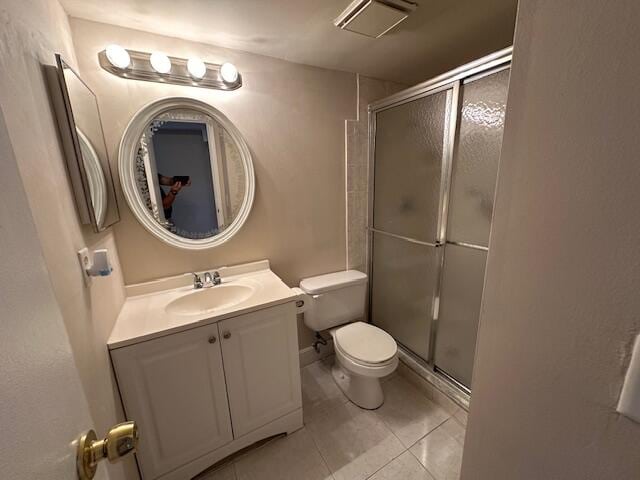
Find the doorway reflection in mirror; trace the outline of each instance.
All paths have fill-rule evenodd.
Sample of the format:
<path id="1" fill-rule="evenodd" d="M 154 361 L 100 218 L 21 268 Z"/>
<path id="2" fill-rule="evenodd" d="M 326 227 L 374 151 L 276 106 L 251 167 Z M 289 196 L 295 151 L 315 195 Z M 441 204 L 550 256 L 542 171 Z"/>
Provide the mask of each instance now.
<path id="1" fill-rule="evenodd" d="M 222 126 L 209 117 L 193 111 L 169 111 L 160 115 L 149 124 L 140 140 L 136 164 L 138 188 L 155 219 L 168 230 L 184 238 L 199 239 L 215 236 L 232 222 L 240 207 L 244 196 L 244 175 L 238 150 Z"/>

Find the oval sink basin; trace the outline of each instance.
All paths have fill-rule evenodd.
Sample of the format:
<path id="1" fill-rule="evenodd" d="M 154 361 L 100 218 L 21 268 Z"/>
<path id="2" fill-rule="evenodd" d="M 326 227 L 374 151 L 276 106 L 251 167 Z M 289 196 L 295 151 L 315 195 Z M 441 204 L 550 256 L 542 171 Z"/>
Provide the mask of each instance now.
<path id="1" fill-rule="evenodd" d="M 244 301 L 250 297 L 254 290 L 251 286 L 235 284 L 226 285 L 222 285 L 216 286 L 196 291 L 176 299 L 169 303 L 166 307 L 167 314 L 190 315 L 202 314 L 225 308 L 231 307 Z"/>

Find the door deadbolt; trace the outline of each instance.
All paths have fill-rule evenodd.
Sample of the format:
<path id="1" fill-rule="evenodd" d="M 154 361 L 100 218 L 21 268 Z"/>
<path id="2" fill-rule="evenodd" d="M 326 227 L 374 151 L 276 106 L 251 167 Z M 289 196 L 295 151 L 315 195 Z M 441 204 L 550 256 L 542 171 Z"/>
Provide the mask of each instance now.
<path id="1" fill-rule="evenodd" d="M 125 456 L 136 451 L 139 437 L 137 427 L 135 422 L 131 421 L 116 425 L 110 429 L 104 439 L 98 440 L 94 430 L 90 430 L 81 436 L 78 440 L 76 464 L 78 476 L 79 480 L 92 480 L 96 474 L 98 462 L 106 458 L 112 463 L 116 462 Z"/>

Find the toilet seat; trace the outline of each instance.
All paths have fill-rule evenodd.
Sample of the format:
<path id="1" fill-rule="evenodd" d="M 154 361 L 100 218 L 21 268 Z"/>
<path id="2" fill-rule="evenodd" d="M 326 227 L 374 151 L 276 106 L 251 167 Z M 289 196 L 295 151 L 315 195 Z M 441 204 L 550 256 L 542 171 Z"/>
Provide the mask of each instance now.
<path id="1" fill-rule="evenodd" d="M 332 331 L 332 335 L 334 339 L 334 348 L 354 363 L 367 367 L 384 367 L 395 361 L 397 353 L 397 344 L 391 335 L 376 326 L 362 322 L 355 322 L 345 326 L 339 327 Z"/>

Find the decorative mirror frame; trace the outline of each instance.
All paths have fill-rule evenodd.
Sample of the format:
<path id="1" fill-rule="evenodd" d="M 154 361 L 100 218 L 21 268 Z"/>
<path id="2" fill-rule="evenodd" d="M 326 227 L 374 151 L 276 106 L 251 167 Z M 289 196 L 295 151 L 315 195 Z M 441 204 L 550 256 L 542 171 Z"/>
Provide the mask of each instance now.
<path id="1" fill-rule="evenodd" d="M 118 167 L 123 193 L 132 212 L 141 225 L 157 238 L 174 247 L 191 250 L 199 250 L 211 248 L 221 245 L 233 237 L 244 224 L 251 210 L 255 193 L 255 177 L 251 153 L 241 133 L 229 119 L 217 109 L 203 102 L 185 97 L 171 97 L 154 101 L 141 108 L 133 117 L 125 129 L 119 148 Z M 227 228 L 213 237 L 201 239 L 193 239 L 182 237 L 173 233 L 162 226 L 149 210 L 137 186 L 136 171 L 136 160 L 141 138 L 149 124 L 160 115 L 175 109 L 191 109 L 209 116 L 215 120 L 227 131 L 238 147 L 245 172 L 245 198 L 236 217 Z"/>

